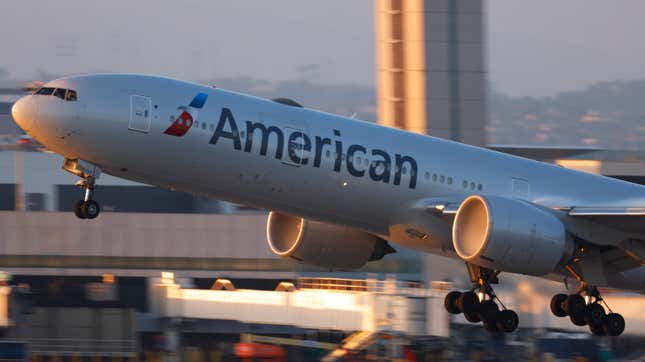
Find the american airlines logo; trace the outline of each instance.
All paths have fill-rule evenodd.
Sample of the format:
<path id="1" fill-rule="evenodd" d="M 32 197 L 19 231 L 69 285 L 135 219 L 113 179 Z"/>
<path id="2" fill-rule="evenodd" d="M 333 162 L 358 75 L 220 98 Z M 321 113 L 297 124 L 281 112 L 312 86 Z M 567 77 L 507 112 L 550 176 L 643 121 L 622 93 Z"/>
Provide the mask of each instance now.
<path id="1" fill-rule="evenodd" d="M 208 97 L 208 95 L 204 93 L 198 93 L 190 103 L 188 107 L 180 106 L 179 108 L 182 112 L 172 124 L 169 128 L 164 131 L 164 134 L 180 137 L 184 136 L 192 126 L 197 116 L 199 109 L 202 109 Z"/>
<path id="2" fill-rule="evenodd" d="M 215 145 L 226 140 L 232 143 L 234 150 L 251 153 L 255 147 L 257 153 L 258 144 L 254 144 L 254 138 L 259 141 L 259 154 L 268 157 L 269 150 L 273 151 L 273 158 L 297 165 L 308 165 L 319 168 L 323 165 L 323 156 L 333 158 L 333 171 L 340 172 L 344 163 L 349 174 L 355 177 L 368 177 L 373 181 L 400 185 L 404 176 L 409 178 L 408 188 L 415 189 L 418 175 L 417 162 L 413 157 L 396 153 L 392 155 L 383 149 L 370 149 L 358 144 L 353 144 L 346 147 L 343 143 L 340 130 L 333 129 L 334 138 L 317 136 L 311 136 L 299 130 L 284 129 L 272 125 L 268 126 L 259 122 L 245 121 L 246 136 L 243 144 L 238 125 L 230 109 L 223 107 L 217 126 L 209 143 Z M 357 156 L 364 162 L 355 161 Z M 286 156 L 284 153 L 286 141 Z M 260 137 L 253 137 L 258 133 Z"/>

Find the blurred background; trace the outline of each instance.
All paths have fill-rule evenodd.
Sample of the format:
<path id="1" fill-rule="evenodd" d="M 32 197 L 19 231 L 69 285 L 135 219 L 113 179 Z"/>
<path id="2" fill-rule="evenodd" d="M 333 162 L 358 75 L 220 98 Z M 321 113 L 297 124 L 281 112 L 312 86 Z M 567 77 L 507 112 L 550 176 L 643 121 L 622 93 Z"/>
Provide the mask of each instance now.
<path id="1" fill-rule="evenodd" d="M 10 116 L 12 103 L 44 82 L 66 75 L 91 72 L 122 72 L 164 75 L 269 98 L 287 97 L 309 107 L 640 183 L 645 183 L 645 42 L 644 2 L 638 0 L 602 1 L 451 0 L 271 1 L 126 1 L 4 1 L 0 6 L 0 265 L 0 359 L 67 360 L 174 360 L 197 361 L 256 360 L 537 360 L 645 360 L 645 298 L 616 291 L 605 291 L 609 305 L 627 318 L 627 330 L 621 338 L 593 337 L 586 329 L 550 315 L 549 297 L 566 289 L 561 283 L 503 274 L 499 292 L 505 304 L 520 312 L 520 331 L 499 336 L 444 312 L 443 297 L 448 290 L 468 288 L 469 280 L 463 263 L 398 248 L 398 253 L 353 271 L 323 270 L 273 256 L 265 242 L 266 211 L 102 176 L 96 196 L 105 211 L 95 222 L 80 222 L 70 213 L 80 191 L 74 187 L 75 177 L 61 170 L 62 158 L 42 148 L 18 128 Z"/>

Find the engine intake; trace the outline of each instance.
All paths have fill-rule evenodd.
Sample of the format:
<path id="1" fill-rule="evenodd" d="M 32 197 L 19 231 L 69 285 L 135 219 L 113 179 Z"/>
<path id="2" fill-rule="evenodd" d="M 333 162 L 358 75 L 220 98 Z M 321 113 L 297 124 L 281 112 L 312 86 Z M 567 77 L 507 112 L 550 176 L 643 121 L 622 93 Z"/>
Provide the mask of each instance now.
<path id="1" fill-rule="evenodd" d="M 525 201 L 494 196 L 485 196 L 473 195 L 464 200 L 458 210 L 453 225 L 453 246 L 459 257 L 465 261 L 491 269 L 538 276 L 548 274 L 571 255 L 573 246 L 562 223 L 556 216 Z"/>
<path id="2" fill-rule="evenodd" d="M 305 263 L 331 268 L 351 269 L 360 268 L 368 262 L 382 259 L 385 255 L 396 252 L 385 240 L 366 232 L 344 226 L 314 221 L 274 211 L 269 214 L 267 225 L 267 240 L 272 251 L 279 256 L 292 258 Z"/>

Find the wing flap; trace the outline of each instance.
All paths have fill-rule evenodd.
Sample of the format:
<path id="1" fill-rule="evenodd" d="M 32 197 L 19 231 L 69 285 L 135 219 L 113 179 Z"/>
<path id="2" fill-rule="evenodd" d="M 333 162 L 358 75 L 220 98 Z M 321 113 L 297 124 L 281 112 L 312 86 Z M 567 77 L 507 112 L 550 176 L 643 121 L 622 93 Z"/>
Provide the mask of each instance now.
<path id="1" fill-rule="evenodd" d="M 568 214 L 571 216 L 621 216 L 625 217 L 634 216 L 645 216 L 645 207 L 573 207 L 568 209 Z"/>

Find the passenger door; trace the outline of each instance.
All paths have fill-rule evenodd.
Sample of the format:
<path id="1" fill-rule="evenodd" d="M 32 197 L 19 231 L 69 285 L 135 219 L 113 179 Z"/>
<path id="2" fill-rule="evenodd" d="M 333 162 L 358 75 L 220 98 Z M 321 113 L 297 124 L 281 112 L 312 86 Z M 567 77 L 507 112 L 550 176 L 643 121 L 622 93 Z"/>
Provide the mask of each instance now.
<path id="1" fill-rule="evenodd" d="M 150 128 L 151 116 L 151 99 L 148 97 L 137 95 L 130 95 L 130 104 L 131 108 L 130 113 L 129 130 L 145 133 L 148 133 Z"/>
<path id="2" fill-rule="evenodd" d="M 529 180 L 517 178 L 512 178 L 512 191 L 513 197 L 518 199 L 529 200 L 530 196 L 530 185 L 528 181 Z"/>

